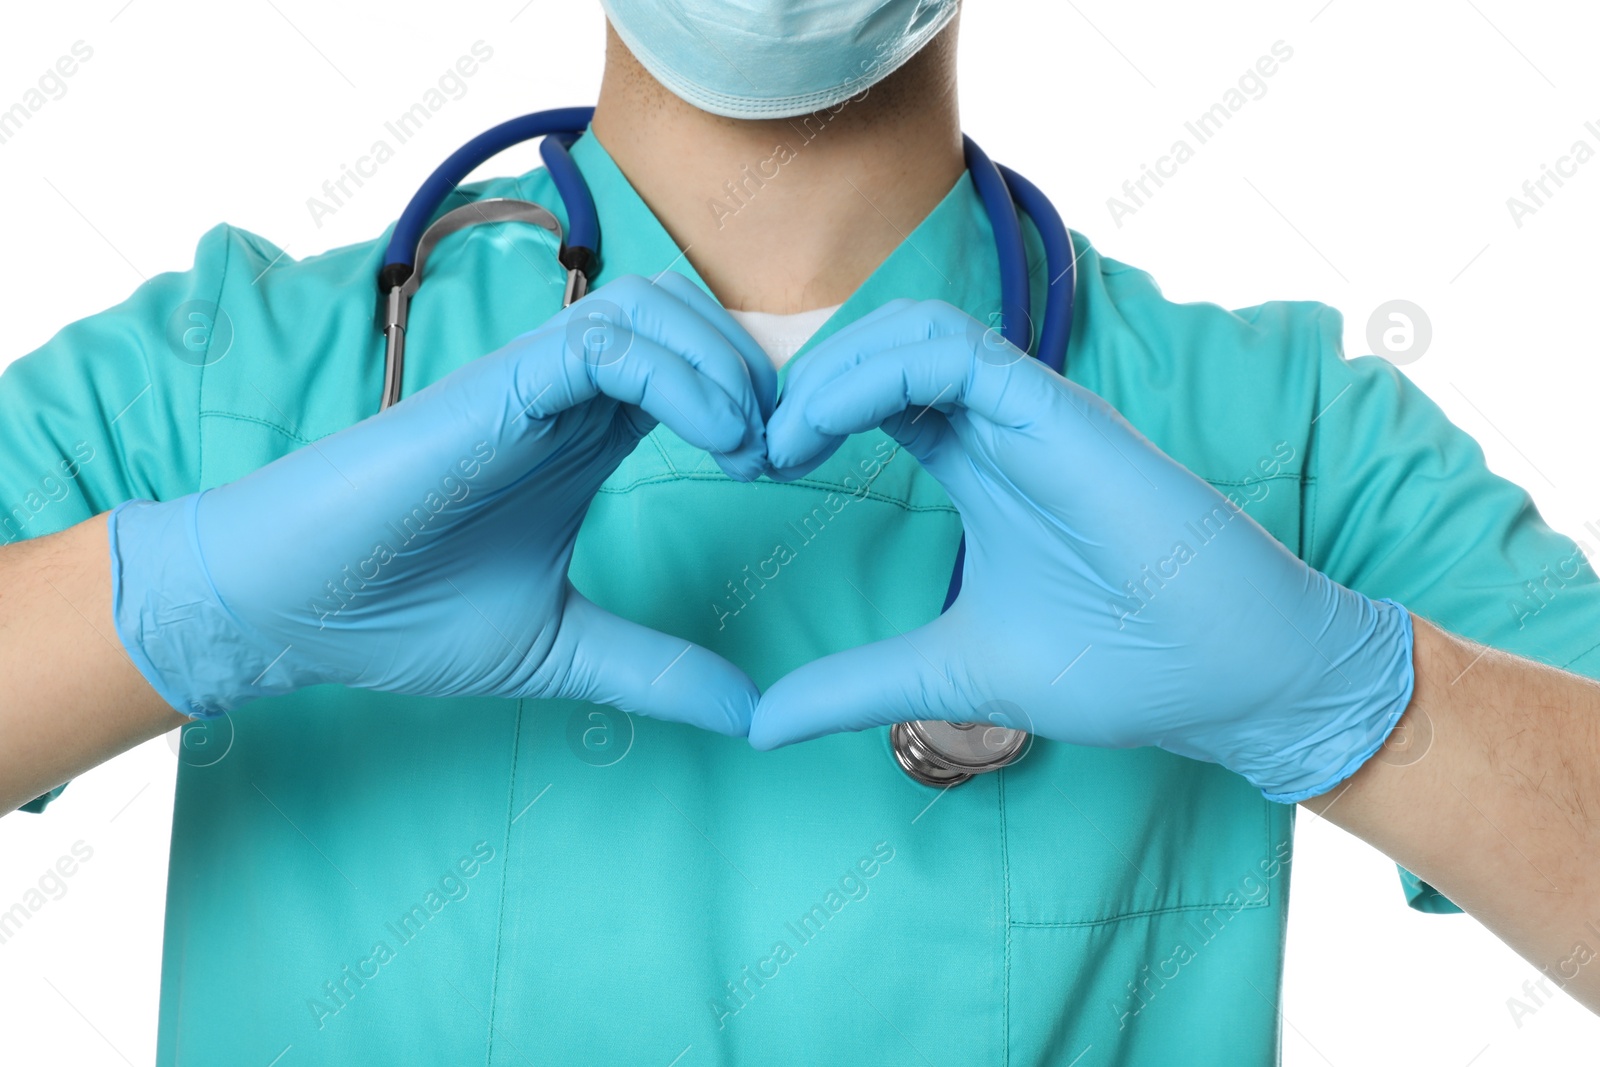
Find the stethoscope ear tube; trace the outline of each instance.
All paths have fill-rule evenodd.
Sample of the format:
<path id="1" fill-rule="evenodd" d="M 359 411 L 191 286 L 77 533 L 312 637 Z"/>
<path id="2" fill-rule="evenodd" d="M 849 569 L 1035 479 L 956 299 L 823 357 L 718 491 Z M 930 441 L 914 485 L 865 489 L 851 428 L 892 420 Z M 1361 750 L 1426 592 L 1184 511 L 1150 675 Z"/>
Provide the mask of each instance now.
<path id="1" fill-rule="evenodd" d="M 380 410 L 398 402 L 401 392 L 410 299 L 419 285 L 426 252 L 444 236 L 480 221 L 526 221 L 552 229 L 557 236 L 562 265 L 568 272 L 562 306 L 582 298 L 598 266 L 599 225 L 593 197 L 566 148 L 589 126 L 594 108 L 576 107 L 540 111 L 504 122 L 470 140 L 449 156 L 425 181 L 403 211 L 390 238 L 383 265 L 378 274 L 378 324 L 385 337 L 385 376 Z M 542 136 L 541 155 L 567 213 L 572 247 L 561 244 L 561 227 L 548 210 L 525 201 L 501 201 L 528 206 L 544 216 L 490 219 L 467 216 L 456 218 L 459 208 L 428 225 L 446 199 L 475 168 L 507 148 Z"/>
<path id="2" fill-rule="evenodd" d="M 383 296 L 383 331 L 386 340 L 385 375 L 380 411 L 397 402 L 401 393 L 406 339 L 411 301 L 422 284 L 427 260 L 438 244 L 448 236 L 475 225 L 514 223 L 533 225 L 552 233 L 559 247 L 562 237 L 561 223 L 549 210 L 534 202 L 503 198 L 492 198 L 467 204 L 448 212 L 431 225 L 423 235 L 415 251 L 415 263 Z M 570 293 L 574 287 L 570 274 L 566 291 Z M 396 270 L 387 276 L 392 280 L 401 276 Z"/>

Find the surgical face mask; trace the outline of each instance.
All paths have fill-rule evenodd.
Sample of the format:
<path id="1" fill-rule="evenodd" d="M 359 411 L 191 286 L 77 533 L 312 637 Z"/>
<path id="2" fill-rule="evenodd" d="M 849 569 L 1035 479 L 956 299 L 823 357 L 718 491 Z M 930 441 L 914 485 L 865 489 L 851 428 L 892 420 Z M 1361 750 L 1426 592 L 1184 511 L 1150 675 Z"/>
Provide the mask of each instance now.
<path id="1" fill-rule="evenodd" d="M 677 96 L 703 110 L 731 118 L 779 118 L 801 115 L 836 106 L 893 73 L 951 21 L 959 0 L 602 0 L 602 6 L 620 38 L 651 74 Z"/>

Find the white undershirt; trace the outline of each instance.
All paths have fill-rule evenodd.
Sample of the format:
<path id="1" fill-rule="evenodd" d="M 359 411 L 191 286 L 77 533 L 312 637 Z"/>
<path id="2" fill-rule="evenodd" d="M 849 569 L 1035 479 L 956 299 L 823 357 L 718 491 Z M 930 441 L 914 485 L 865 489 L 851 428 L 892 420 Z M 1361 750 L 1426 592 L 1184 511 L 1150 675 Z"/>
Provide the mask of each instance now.
<path id="1" fill-rule="evenodd" d="M 834 305 L 790 314 L 777 314 L 758 311 L 728 310 L 734 319 L 750 334 L 772 361 L 775 367 L 780 368 L 813 336 L 841 305 Z"/>

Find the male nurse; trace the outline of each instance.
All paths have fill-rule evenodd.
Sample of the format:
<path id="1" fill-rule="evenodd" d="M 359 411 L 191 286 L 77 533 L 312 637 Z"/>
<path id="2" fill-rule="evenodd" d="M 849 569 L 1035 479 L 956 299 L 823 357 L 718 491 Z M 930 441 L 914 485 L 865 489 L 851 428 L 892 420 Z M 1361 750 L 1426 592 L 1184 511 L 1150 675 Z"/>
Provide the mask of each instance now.
<path id="1" fill-rule="evenodd" d="M 531 228 L 465 231 L 439 245 L 412 310 L 402 402 L 379 414 L 384 354 L 372 318 L 384 238 L 295 262 L 265 240 L 223 225 L 202 237 L 192 270 L 156 277 L 116 308 L 73 325 L 0 375 L 0 581 L 6 591 L 0 780 L 6 806 L 38 809 L 74 774 L 180 724 L 213 746 L 180 767 L 169 880 L 158 1060 L 188 1062 L 396 1063 L 1274 1063 L 1295 805 L 1335 792 L 1381 754 L 1413 698 L 1417 613 L 1473 640 L 1591 675 L 1600 669 L 1600 584 L 1584 569 L 1529 617 L 1514 607 L 1576 548 L 1544 525 L 1521 490 L 1487 472 L 1478 448 L 1388 364 L 1341 358 L 1338 314 L 1317 304 L 1173 305 L 1144 273 L 1101 256 L 1082 235 L 1067 382 L 982 345 L 1001 303 L 993 235 L 963 163 L 955 93 L 956 3 L 898 1 L 811 6 L 610 0 L 605 78 L 592 127 L 571 149 L 600 214 L 603 257 L 590 299 L 563 311 L 552 242 Z M 1180 463 L 1212 488 L 1169 489 L 1199 533 L 1131 538 L 1101 573 L 1074 559 L 1075 494 L 1048 476 L 1083 459 L 1071 425 L 1134 426 L 1158 460 L 1128 448 L 1126 480 Z M 892 761 L 885 718 L 988 717 L 1025 716 L 1037 740 L 1016 765 L 944 791 L 915 783 Z M 1189 578 L 1240 564 L 1247 519 L 1281 549 L 1256 577 L 1261 598 L 1338 670 L 1293 671 L 1267 608 L 1233 609 Z M 1495 851 L 1472 878 L 1370 833 L 1473 909 L 1527 900 Z M 1261 658 L 1222 662 L 1162 635 L 1170 615 L 1198 618 Z M 546 173 L 464 186 L 447 206 L 510 195 L 564 210 Z M 1119 640 L 1082 623 L 1082 580 L 1106 572 L 1098 602 Z M 963 530 L 969 543 L 962 600 L 938 617 Z M 1406 899 L 1425 911 L 1456 909 L 1433 885 L 1404 874 Z M 199 352 L 168 337 L 193 312 L 212 325 Z M 1492 774 L 1466 788 L 1492 814 L 1522 811 L 1485 795 Z M 1225 696 L 1246 665 L 1257 674 L 1245 700 Z M 36 509 L 41 477 L 70 491 Z M 1550 931 L 1512 942 L 1542 956 Z"/>

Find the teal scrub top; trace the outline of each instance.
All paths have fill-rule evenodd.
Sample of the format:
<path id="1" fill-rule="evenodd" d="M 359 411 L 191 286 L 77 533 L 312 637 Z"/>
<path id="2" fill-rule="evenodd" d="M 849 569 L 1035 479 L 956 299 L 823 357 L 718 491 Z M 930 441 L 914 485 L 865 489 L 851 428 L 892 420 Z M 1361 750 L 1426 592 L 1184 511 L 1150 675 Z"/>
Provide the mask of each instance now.
<path id="1" fill-rule="evenodd" d="M 1227 770 L 1149 749 L 1103 751 L 1037 740 L 1019 765 L 940 793 L 897 769 L 882 728 L 760 754 L 741 741 L 575 702 L 412 698 L 323 686 L 249 705 L 213 725 L 186 727 L 171 849 L 159 1036 L 160 1063 L 406 1063 L 1027 1065 L 1275 1062 L 1295 809 L 1272 804 Z M 1479 447 L 1388 362 L 1342 358 L 1340 315 L 1317 302 L 1275 302 L 1240 310 L 1167 301 L 1148 274 L 1107 258 L 1076 234 L 1081 257 L 1069 372 L 1315 567 L 1372 597 L 1390 597 L 1472 639 L 1600 676 L 1600 586 L 1572 541 L 1549 530 L 1522 489 L 1488 472 Z M 120 306 L 72 325 L 0 376 L 0 537 L 13 541 L 61 529 L 132 497 L 167 499 L 221 484 L 376 412 L 384 373 L 374 285 L 387 237 L 297 261 L 259 237 L 222 225 L 203 236 L 192 270 L 152 278 Z M 603 486 L 582 529 L 571 575 L 603 607 L 717 650 L 765 686 L 806 660 L 914 628 L 939 611 L 961 528 L 941 488 L 880 432 L 856 436 L 811 476 L 791 484 L 732 482 L 702 453 L 658 428 Z M 543 230 L 476 227 L 441 244 L 413 309 L 404 384 L 407 395 L 541 323 L 558 309 L 563 280 Z M 965 176 L 818 333 L 812 344 L 891 297 L 941 298 L 985 319 L 1000 306 L 992 231 Z M 591 133 L 572 150 L 599 205 L 606 279 L 693 268 Z M 456 199 L 514 195 L 562 208 L 544 171 L 463 187 Z M 1412 877 L 1406 895 L 1424 911 L 1454 908 Z M 1047 283 L 1038 239 L 1028 231 L 1037 308 Z M 1062 632 L 1063 660 L 1082 643 Z"/>

